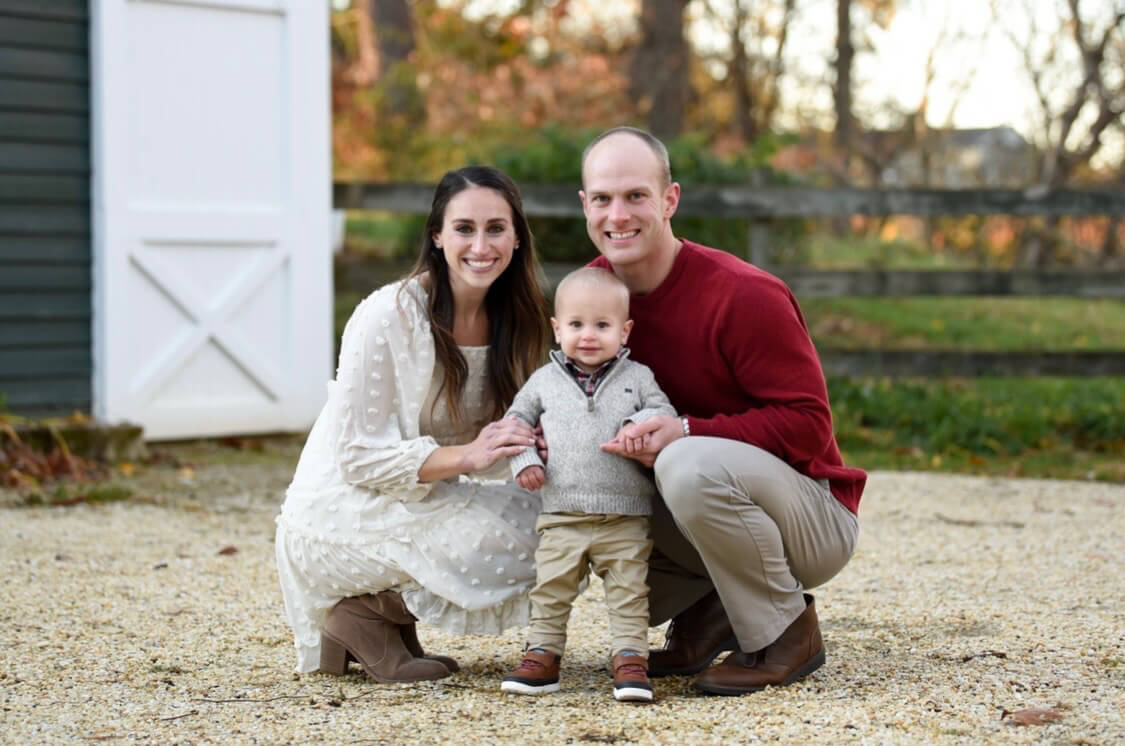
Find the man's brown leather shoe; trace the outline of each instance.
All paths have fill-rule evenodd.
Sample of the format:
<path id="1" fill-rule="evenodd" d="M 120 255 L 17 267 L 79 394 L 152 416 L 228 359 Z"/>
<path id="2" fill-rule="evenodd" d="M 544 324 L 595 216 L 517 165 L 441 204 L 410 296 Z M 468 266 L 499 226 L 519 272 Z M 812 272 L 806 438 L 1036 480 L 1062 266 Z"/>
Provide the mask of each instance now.
<path id="1" fill-rule="evenodd" d="M 674 617 L 667 631 L 665 646 L 661 649 L 649 650 L 649 677 L 659 677 L 674 675 L 694 675 L 707 668 L 718 654 L 726 650 L 737 650 L 737 641 L 717 593 L 713 590 L 687 609 Z"/>
<path id="2" fill-rule="evenodd" d="M 768 686 L 785 686 L 803 678 L 825 663 L 825 653 L 812 596 L 805 594 L 806 609 L 782 634 L 776 641 L 759 651 L 751 653 L 733 652 L 721 663 L 709 668 L 696 678 L 696 687 L 705 692 L 724 695 L 737 695 L 758 691 Z"/>

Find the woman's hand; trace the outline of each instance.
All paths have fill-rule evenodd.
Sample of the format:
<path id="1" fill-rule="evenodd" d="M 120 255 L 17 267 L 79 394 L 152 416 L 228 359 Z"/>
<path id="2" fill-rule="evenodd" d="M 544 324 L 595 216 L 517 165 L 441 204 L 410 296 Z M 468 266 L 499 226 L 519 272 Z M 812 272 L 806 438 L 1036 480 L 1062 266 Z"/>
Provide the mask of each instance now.
<path id="1" fill-rule="evenodd" d="M 531 427 L 524 421 L 514 417 L 509 417 L 491 423 L 482 428 L 476 439 L 462 447 L 462 464 L 464 473 L 487 470 L 502 458 L 512 457 L 520 453 L 527 447 L 534 447 L 536 443 L 535 435 Z"/>

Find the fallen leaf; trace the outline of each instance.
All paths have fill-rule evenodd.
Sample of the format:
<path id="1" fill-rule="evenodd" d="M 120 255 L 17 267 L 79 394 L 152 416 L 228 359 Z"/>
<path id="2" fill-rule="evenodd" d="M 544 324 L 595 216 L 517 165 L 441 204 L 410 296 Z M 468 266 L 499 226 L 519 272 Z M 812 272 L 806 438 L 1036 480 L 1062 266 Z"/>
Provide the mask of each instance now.
<path id="1" fill-rule="evenodd" d="M 124 462 L 118 465 L 118 469 L 123 476 L 130 477 L 136 473 L 136 465 L 131 462 Z"/>
<path id="2" fill-rule="evenodd" d="M 218 552 L 219 555 L 231 555 L 235 554 L 239 551 L 234 545 L 230 545 L 225 547 Z"/>
<path id="3" fill-rule="evenodd" d="M 222 445 L 237 450 L 246 450 L 260 452 L 264 450 L 264 446 L 262 440 L 258 438 L 235 437 L 234 436 L 221 438 L 217 441 Z"/>
<path id="4" fill-rule="evenodd" d="M 183 480 L 189 480 L 193 478 L 195 474 L 194 469 L 185 465 L 184 467 L 180 468 L 178 472 L 178 477 Z"/>
<path id="5" fill-rule="evenodd" d="M 1064 715 L 1060 707 L 1054 708 L 1031 708 L 1014 711 L 1003 710 L 1001 716 L 1002 721 L 1005 717 L 1010 718 L 1012 724 L 1020 726 L 1043 725 L 1063 719 Z"/>

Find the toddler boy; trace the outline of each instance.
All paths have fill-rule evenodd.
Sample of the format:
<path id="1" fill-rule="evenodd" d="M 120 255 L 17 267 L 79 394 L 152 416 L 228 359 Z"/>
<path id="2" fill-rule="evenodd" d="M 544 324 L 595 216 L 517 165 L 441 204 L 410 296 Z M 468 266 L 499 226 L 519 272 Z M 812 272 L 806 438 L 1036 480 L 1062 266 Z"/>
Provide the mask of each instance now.
<path id="1" fill-rule="evenodd" d="M 676 415 L 648 367 L 629 360 L 626 343 L 631 327 L 628 290 L 609 270 L 585 267 L 569 274 L 557 287 L 552 327 L 561 350 L 551 352 L 551 361 L 534 373 L 516 396 L 508 412 L 534 426 L 541 424 L 551 453 L 545 467 L 534 447 L 511 459 L 512 472 L 523 489 L 542 489 L 543 507 L 536 526 L 540 541 L 536 554 L 537 582 L 531 593 L 532 614 L 526 653 L 521 663 L 501 684 L 502 691 L 524 694 L 540 694 L 559 690 L 559 666 L 566 644 L 566 627 L 573 603 L 590 568 L 603 580 L 609 613 L 615 700 L 651 702 L 653 695 L 647 672 L 648 587 L 645 580 L 650 549 L 649 518 L 656 485 L 638 462 L 602 451 L 601 444 L 621 438 L 621 427 L 659 415 Z M 629 450 L 642 448 L 641 438 L 621 445 Z"/>

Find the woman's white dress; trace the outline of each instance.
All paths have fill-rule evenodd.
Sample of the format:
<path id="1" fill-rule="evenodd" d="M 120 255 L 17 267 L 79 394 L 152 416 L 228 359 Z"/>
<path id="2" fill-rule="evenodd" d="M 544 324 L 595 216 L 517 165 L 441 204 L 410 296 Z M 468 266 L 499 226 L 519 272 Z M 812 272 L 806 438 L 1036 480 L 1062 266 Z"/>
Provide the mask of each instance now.
<path id="1" fill-rule="evenodd" d="M 511 483 L 506 459 L 476 481 L 464 478 L 433 483 L 418 483 L 417 470 L 436 447 L 470 442 L 484 423 L 491 404 L 484 399 L 487 347 L 462 347 L 470 370 L 463 400 L 464 423 L 456 425 L 438 392 L 442 371 L 435 369 L 432 336 L 424 311 L 425 291 L 414 280 L 404 287 L 398 282 L 376 291 L 357 307 L 344 332 L 336 381 L 329 383 L 329 397 L 310 434 L 277 521 L 276 556 L 287 616 L 295 636 L 298 672 L 314 671 L 319 666 L 320 632 L 329 610 L 342 598 L 390 589 L 400 591 L 409 609 L 419 620 L 454 634 L 496 634 L 511 626 L 527 625 L 529 611 L 527 594 L 535 579 L 534 553 L 538 540 L 533 527 L 540 507 L 539 497 Z"/>

